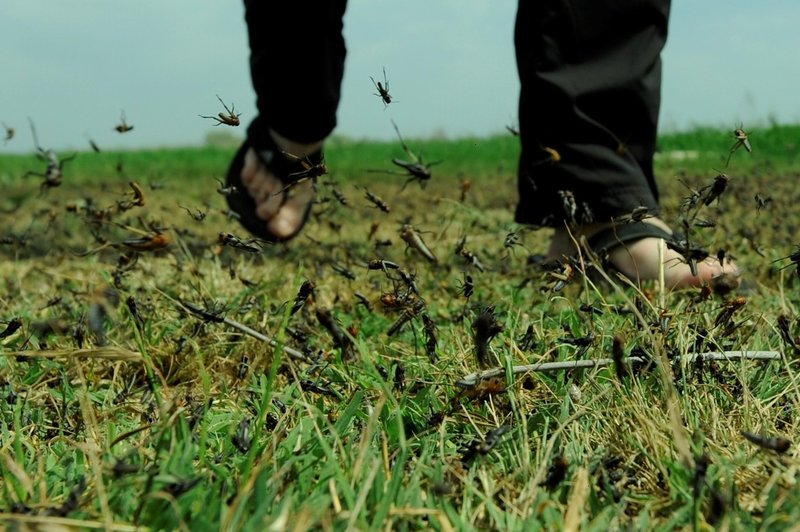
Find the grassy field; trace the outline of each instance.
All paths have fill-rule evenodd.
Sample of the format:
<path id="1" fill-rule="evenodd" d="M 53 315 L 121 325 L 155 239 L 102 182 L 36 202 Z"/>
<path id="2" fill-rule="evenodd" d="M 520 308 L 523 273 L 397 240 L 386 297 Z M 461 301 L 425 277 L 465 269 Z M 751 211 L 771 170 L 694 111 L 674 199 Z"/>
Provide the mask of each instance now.
<path id="1" fill-rule="evenodd" d="M 471 529 L 784 529 L 800 520 L 797 447 L 800 392 L 797 379 L 798 275 L 786 257 L 796 249 L 800 126 L 778 126 L 751 132 L 752 154 L 739 149 L 724 169 L 734 138 L 729 131 L 701 130 L 661 137 L 657 171 L 665 219 L 677 221 L 683 197 L 711 183 L 723 168 L 731 180 L 720 201 L 703 208 L 699 217 L 715 222 L 695 237 L 714 254 L 722 248 L 744 269 L 744 283 L 735 293 L 663 292 L 654 282 L 638 287 L 585 261 L 568 285 L 529 258 L 544 251 L 549 232 L 527 230 L 513 224 L 517 143 L 513 137 L 407 142 L 429 161 L 440 161 L 426 190 L 400 176 L 369 172 L 391 168 L 390 158 L 404 156 L 399 144 L 334 140 L 326 151 L 331 174 L 321 181 L 319 202 L 304 234 L 286 246 L 267 246 L 255 253 L 218 244 L 220 231 L 248 240 L 216 190 L 233 151 L 215 147 L 79 154 L 64 165 L 64 182 L 39 196 L 41 178 L 21 175 L 45 167 L 34 156 L 0 156 L 0 255 L 0 521 L 7 527 L 216 530 Z M 650 362 L 594 368 L 514 373 L 513 365 L 609 358 L 620 353 Z M 493 327 L 484 366 L 502 368 L 498 377 L 470 385 L 458 382 L 479 369 L 474 323 Z M 695 361 L 692 353 L 764 351 L 780 353 L 776 360 Z M 413 223 L 439 259 L 434 265 L 399 239 L 401 224 Z M 134 252 L 130 240 L 153 237 L 155 227 L 169 240 L 163 249 Z M 392 261 L 415 279 L 417 296 L 395 270 L 368 270 L 369 259 Z M 389 214 L 376 209 L 364 198 L 366 188 L 390 204 Z M 485 271 L 454 252 L 462 237 Z M 771 438 L 774 450 L 749 443 L 741 431 Z M 312 297 L 297 297 L 305 280 L 315 283 Z M 138 206 L 129 181 L 138 182 L 145 198 Z M 244 334 L 236 324 L 245 324 L 271 341 Z M 334 185 L 348 199 L 345 206 L 332 197 Z M 465 298 L 467 275 L 475 291 Z M 205 311 L 204 317 L 190 311 L 192 303 Z"/>

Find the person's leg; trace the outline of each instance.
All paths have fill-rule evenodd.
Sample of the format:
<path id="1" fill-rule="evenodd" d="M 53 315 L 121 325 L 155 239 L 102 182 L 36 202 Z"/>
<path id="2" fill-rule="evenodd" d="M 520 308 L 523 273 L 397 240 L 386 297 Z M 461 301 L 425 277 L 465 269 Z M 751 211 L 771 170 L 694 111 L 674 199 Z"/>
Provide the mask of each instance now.
<path id="1" fill-rule="evenodd" d="M 555 0 L 531 2 L 519 1 L 515 40 L 521 87 L 519 111 L 521 150 L 518 184 L 520 200 L 516 213 L 516 222 L 556 228 L 548 255 L 555 259 L 574 250 L 567 227 L 575 234 L 590 236 L 609 225 L 612 218 L 628 214 L 636 207 L 645 206 L 652 215 L 658 215 L 658 194 L 652 170 L 660 99 L 661 69 L 660 53 L 666 41 L 670 0 Z M 629 276 L 647 279 L 658 276 L 658 238 L 645 238 L 610 252 L 611 262 Z M 718 265 L 702 264 L 695 279 L 676 252 L 667 250 L 667 283 L 671 286 L 698 284 L 722 271 Z M 650 218 L 647 222 L 668 229 L 659 218 Z"/>
<path id="2" fill-rule="evenodd" d="M 279 150 L 300 158 L 319 152 L 325 139 L 335 127 L 346 51 L 342 31 L 346 0 L 295 0 L 280 2 L 245 0 L 245 16 L 249 33 L 251 75 L 257 98 L 258 116 L 248 127 L 248 141 L 251 147 L 245 155 L 241 180 L 255 204 L 255 214 L 264 222 L 267 232 L 280 240 L 290 238 L 300 229 L 315 192 L 311 181 L 301 182 L 291 188 L 291 198 L 280 192 L 285 185 L 281 176 L 273 175 L 257 152 L 274 143 Z"/>

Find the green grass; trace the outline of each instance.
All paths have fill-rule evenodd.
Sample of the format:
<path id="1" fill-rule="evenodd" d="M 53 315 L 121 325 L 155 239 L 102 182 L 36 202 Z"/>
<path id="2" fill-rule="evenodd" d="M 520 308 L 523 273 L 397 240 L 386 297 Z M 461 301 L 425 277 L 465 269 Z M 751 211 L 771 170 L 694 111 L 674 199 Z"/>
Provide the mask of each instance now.
<path id="1" fill-rule="evenodd" d="M 79 152 L 75 160 L 65 163 L 71 180 L 78 182 L 114 179 L 118 175 L 117 166 L 121 161 L 124 175 L 144 181 L 180 181 L 184 179 L 206 179 L 223 176 L 234 148 L 208 146 L 116 152 Z M 451 140 L 408 140 L 408 146 L 427 162 L 442 161 L 435 169 L 437 174 L 446 176 L 493 177 L 512 175 L 516 172 L 516 159 L 519 152 L 518 139 L 509 134 L 495 137 Z M 662 173 L 677 170 L 693 173 L 708 173 L 714 169 L 723 170 L 734 140 L 731 132 L 704 128 L 686 132 L 665 134 L 659 137 L 658 146 L 661 153 L 657 160 L 656 169 Z M 390 162 L 391 158 L 409 159 L 397 142 L 356 141 L 335 136 L 327 145 L 326 154 L 334 178 L 341 180 L 373 180 L 382 175 L 369 170 L 397 170 Z M 737 171 L 746 173 L 794 170 L 800 163 L 800 126 L 778 125 L 766 129 L 750 131 L 750 139 L 756 150 L 749 154 L 741 149 L 730 159 Z M 43 171 L 45 165 L 32 155 L 0 155 L 0 184 L 15 184 L 28 170 Z M 675 160 L 674 152 L 688 152 L 688 159 Z"/>
<path id="2" fill-rule="evenodd" d="M 548 232 L 520 231 L 523 246 L 508 250 L 503 240 L 513 229 L 517 143 L 513 137 L 452 141 L 408 141 L 412 149 L 423 147 L 426 161 L 442 160 L 425 191 L 397 176 L 372 174 L 403 154 L 396 143 L 331 142 L 327 154 L 332 176 L 350 203 L 322 202 L 303 235 L 287 246 L 270 246 L 258 255 L 216 244 L 218 232 L 245 233 L 229 218 L 213 178 L 223 176 L 231 150 L 198 148 L 79 155 L 65 166 L 65 183 L 39 198 L 39 179 L 20 176 L 43 165 L 32 157 L 0 156 L 2 243 L 0 247 L 0 320 L 22 319 L 21 329 L 0 340 L 0 521 L 7 526 L 42 523 L 90 528 L 215 529 L 557 529 L 575 525 L 585 529 L 785 528 L 800 519 L 795 444 L 784 456 L 752 446 L 740 430 L 798 440 L 797 356 L 778 334 L 779 316 L 787 317 L 791 335 L 797 334 L 798 279 L 793 269 L 770 262 L 791 253 L 797 243 L 796 149 L 800 126 L 750 132 L 754 153 L 736 152 L 725 171 L 732 179 L 721 201 L 700 213 L 718 224 L 701 234 L 708 249 L 725 248 L 747 272 L 743 286 L 733 295 L 703 297 L 699 290 L 659 293 L 653 282 L 637 289 L 615 278 L 612 286 L 580 274 L 562 291 L 554 292 L 552 275 L 527 263 L 527 255 L 544 251 Z M 472 324 L 482 305 L 493 305 L 502 330 L 489 346 L 499 366 L 610 356 L 615 335 L 622 337 L 625 355 L 647 353 L 659 363 L 620 379 L 613 368 L 510 375 L 486 393 L 465 393 L 455 382 L 476 369 Z M 733 140 L 730 132 L 707 130 L 663 136 L 661 151 L 698 150 L 696 160 L 658 159 L 657 170 L 666 219 L 676 219 L 685 188 L 706 186 L 723 167 Z M 427 355 L 422 321 L 415 317 L 395 336 L 385 334 L 401 313 L 381 306 L 380 298 L 399 289 L 386 273 L 367 270 L 362 263 L 380 256 L 414 273 L 425 310 L 438 327 L 435 357 Z M 226 325 L 193 318 L 176 299 L 210 307 L 316 360 L 302 363 Z M 140 254 L 137 262 L 121 275 L 117 263 L 124 250 L 108 244 L 139 236 L 150 223 L 168 228 L 169 248 Z M 781 361 L 685 364 L 679 356 L 699 350 L 779 350 Z M 418 227 L 440 260 L 433 266 L 401 244 L 397 230 L 406 219 Z M 353 342 L 352 350 L 339 347 L 317 318 L 317 309 L 328 309 Z M 511 428 L 493 447 L 469 459 L 468 448 L 503 424 Z M 462 234 L 488 270 L 481 274 L 453 252 Z M 146 204 L 120 213 L 117 201 L 130 200 L 129 179 L 142 184 Z M 307 279 L 316 283 L 315 297 L 289 315 L 300 284 Z M 711 460 L 695 500 L 695 460 L 703 454 Z M 369 206 L 363 186 L 391 203 L 389 215 Z M 719 317 L 734 296 L 746 302 L 727 323 Z M 466 271 L 473 277 L 476 291 L 468 303 L 459 289 Z M 591 334 L 595 337 L 584 352 L 568 341 Z M 772 197 L 768 208 L 756 213 L 754 194 Z M 354 271 L 355 281 L 336 274 L 334 264 Z M 370 299 L 372 311 L 359 304 L 355 290 Z M 394 245 L 375 250 L 375 239 L 391 239 Z M 462 181 L 472 182 L 464 202 L 460 201 Z M 208 214 L 200 223 L 182 207 Z M 714 512 L 712 488 L 725 507 Z M 320 198 L 332 195 L 323 181 Z M 553 477 L 562 462 L 563 480 Z"/>

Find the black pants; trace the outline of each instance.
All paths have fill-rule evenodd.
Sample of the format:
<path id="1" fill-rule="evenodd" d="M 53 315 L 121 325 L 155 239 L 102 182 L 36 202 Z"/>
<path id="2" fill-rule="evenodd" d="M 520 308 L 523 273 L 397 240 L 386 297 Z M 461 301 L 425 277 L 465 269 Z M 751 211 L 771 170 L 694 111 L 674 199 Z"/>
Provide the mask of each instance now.
<path id="1" fill-rule="evenodd" d="M 670 0 L 520 0 L 516 20 L 515 41 L 521 88 L 519 111 L 521 150 L 518 179 L 519 201 L 515 220 L 526 224 L 560 226 L 566 220 L 579 222 L 604 221 L 643 205 L 657 213 L 658 195 L 652 169 L 660 96 L 661 69 L 660 54 L 666 40 Z M 251 51 L 251 70 L 259 114 L 247 132 L 255 145 L 268 126 L 294 141 L 309 142 L 325 138 L 335 127 L 346 50 L 341 31 L 346 0 L 294 0 L 283 2 L 245 0 Z"/>

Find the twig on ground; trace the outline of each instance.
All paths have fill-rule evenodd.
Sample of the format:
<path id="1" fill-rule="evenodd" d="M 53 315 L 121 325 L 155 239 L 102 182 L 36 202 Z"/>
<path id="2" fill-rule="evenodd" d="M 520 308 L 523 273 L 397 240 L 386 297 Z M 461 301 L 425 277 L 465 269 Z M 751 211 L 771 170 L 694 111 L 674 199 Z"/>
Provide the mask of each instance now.
<path id="1" fill-rule="evenodd" d="M 206 321 L 210 321 L 218 323 L 224 323 L 234 328 L 247 335 L 264 342 L 273 347 L 280 347 L 284 353 L 297 360 L 308 362 L 312 362 L 309 358 L 301 352 L 297 350 L 282 344 L 271 338 L 247 326 L 229 318 L 211 313 L 198 306 L 186 301 L 179 301 L 180 305 L 184 307 L 194 315 Z"/>
<path id="2" fill-rule="evenodd" d="M 610 366 L 615 362 L 612 358 L 602 358 L 602 359 L 555 362 L 547 362 L 536 364 L 513 366 L 511 370 L 513 374 L 518 374 L 532 372 L 546 372 L 590 368 Z M 679 357 L 691 363 L 699 358 L 705 361 L 720 361 L 744 359 L 753 360 L 777 360 L 782 357 L 778 351 L 726 351 L 722 352 L 692 353 Z M 461 386 L 473 386 L 482 380 L 500 376 L 506 373 L 506 368 L 495 368 L 484 371 L 471 373 L 455 383 Z M 651 360 L 643 357 L 629 357 L 622 360 L 627 364 L 636 363 L 646 363 Z"/>

